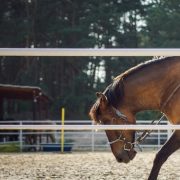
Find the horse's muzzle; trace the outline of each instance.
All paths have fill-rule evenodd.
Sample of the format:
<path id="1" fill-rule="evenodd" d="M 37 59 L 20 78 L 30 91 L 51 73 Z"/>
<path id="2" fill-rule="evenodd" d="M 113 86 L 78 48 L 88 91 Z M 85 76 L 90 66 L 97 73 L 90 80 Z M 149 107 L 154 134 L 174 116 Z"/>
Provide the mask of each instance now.
<path id="1" fill-rule="evenodd" d="M 136 155 L 137 152 L 133 149 L 129 151 L 126 151 L 124 150 L 117 155 L 119 156 L 116 156 L 116 158 L 117 162 L 122 163 L 128 163 L 132 160 L 133 160 Z"/>

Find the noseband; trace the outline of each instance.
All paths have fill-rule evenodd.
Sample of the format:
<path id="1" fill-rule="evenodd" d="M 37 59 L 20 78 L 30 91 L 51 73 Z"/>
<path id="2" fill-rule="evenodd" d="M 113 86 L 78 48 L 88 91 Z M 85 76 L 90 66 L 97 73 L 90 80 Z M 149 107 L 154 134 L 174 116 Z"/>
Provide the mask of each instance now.
<path id="1" fill-rule="evenodd" d="M 124 143 L 124 150 L 129 152 L 130 151 L 132 150 L 135 144 L 137 144 L 136 141 L 132 143 L 133 142 L 128 141 L 123 135 L 122 130 L 119 136 L 116 140 L 110 141 L 109 142 L 110 145 L 115 144 L 113 143 L 119 142 L 119 141 Z M 114 108 L 117 116 L 122 119 L 123 119 L 124 123 L 125 124 L 127 124 L 128 123 L 127 118 L 127 116 L 126 116 L 118 110 Z"/>
<path id="2" fill-rule="evenodd" d="M 124 150 L 129 152 L 130 151 L 133 149 L 135 143 L 136 145 L 135 141 L 134 143 L 130 142 L 124 137 L 122 133 L 121 133 L 119 137 L 115 140 L 114 141 L 110 141 L 109 144 L 111 145 L 115 143 L 120 141 L 124 143 Z"/>

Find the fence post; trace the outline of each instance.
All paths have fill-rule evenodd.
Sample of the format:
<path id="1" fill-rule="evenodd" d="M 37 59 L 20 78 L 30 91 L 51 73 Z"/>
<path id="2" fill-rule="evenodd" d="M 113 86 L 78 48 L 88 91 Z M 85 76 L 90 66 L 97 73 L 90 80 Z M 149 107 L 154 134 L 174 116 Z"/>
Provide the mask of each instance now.
<path id="1" fill-rule="evenodd" d="M 19 135 L 20 147 L 20 151 L 21 153 L 23 149 L 22 145 L 23 147 L 23 138 L 22 129 L 19 130 Z M 19 124 L 22 125 L 22 121 L 20 121 Z"/>
<path id="2" fill-rule="evenodd" d="M 172 130 L 170 129 L 168 129 L 167 132 L 167 139 L 169 139 L 170 138 L 172 134 Z M 170 125 L 170 122 L 168 120 L 167 124 Z"/>
<path id="3" fill-rule="evenodd" d="M 95 149 L 94 145 L 95 147 L 94 134 L 94 130 L 91 130 L 91 151 L 94 152 L 94 147 Z M 92 124 L 93 126 L 93 122 L 92 120 Z"/>
<path id="4" fill-rule="evenodd" d="M 161 134 L 160 136 L 160 130 L 158 128 L 158 147 L 159 149 L 161 144 L 160 143 Z"/>
<path id="5" fill-rule="evenodd" d="M 61 144 L 60 142 L 61 147 L 61 151 L 63 154 L 64 150 L 64 130 L 62 127 L 61 132 Z M 64 125 L 65 117 L 65 108 L 62 108 L 61 111 L 61 125 Z"/>

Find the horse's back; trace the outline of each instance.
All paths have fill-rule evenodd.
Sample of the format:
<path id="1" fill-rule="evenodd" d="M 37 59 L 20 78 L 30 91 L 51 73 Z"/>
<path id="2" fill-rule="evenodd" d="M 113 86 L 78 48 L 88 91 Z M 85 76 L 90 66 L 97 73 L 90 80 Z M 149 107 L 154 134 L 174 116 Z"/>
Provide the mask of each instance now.
<path id="1" fill-rule="evenodd" d="M 169 62 L 168 64 L 170 72 L 171 73 L 177 77 L 180 77 L 180 57 L 172 57 L 174 58 L 170 61 Z"/>

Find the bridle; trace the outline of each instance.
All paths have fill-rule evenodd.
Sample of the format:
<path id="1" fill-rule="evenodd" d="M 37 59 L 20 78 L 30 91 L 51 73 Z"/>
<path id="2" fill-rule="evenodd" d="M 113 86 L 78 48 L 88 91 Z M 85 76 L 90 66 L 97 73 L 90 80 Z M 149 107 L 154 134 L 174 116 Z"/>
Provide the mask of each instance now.
<path id="1" fill-rule="evenodd" d="M 124 150 L 129 152 L 130 151 L 131 151 L 136 143 L 137 142 L 133 142 L 133 143 L 129 141 L 123 136 L 122 131 L 119 136 L 116 140 L 112 141 L 109 141 L 110 146 L 111 145 L 115 143 L 120 141 L 124 143 L 124 147 L 123 145 Z"/>
<path id="2" fill-rule="evenodd" d="M 149 136 L 149 134 L 154 130 L 144 130 L 142 134 L 133 142 L 131 142 L 124 137 L 123 132 L 122 130 L 118 138 L 112 141 L 108 141 L 110 142 L 107 144 L 111 145 L 117 142 L 119 142 L 119 141 L 124 143 L 124 147 L 123 145 L 124 150 L 129 152 L 130 151 L 133 149 L 134 149 L 134 145 L 138 145 L 137 146 L 140 150 L 141 152 L 142 150 L 139 144 L 148 136 Z M 124 125 L 128 125 L 129 124 L 127 120 L 127 117 L 118 110 L 115 108 L 114 107 L 117 116 L 122 119 L 123 119 Z M 159 124 L 161 120 L 165 117 L 164 113 L 163 116 L 159 119 L 155 125 Z M 154 124 L 155 120 L 154 120 L 150 123 L 153 124 Z M 115 119 L 114 117 L 113 120 Z"/>
<path id="3" fill-rule="evenodd" d="M 149 137 L 149 134 L 154 130 L 144 130 L 142 134 L 133 142 L 131 142 L 125 138 L 122 131 L 121 132 L 118 138 L 112 141 L 109 141 L 110 146 L 111 145 L 117 142 L 119 142 L 119 141 L 124 143 L 124 150 L 129 152 L 130 151 L 133 149 L 134 149 L 134 145 L 138 145 L 137 146 L 140 150 L 141 152 L 142 150 L 139 145 L 148 135 Z M 160 109 L 161 109 L 161 111 L 163 110 L 170 100 L 180 87 L 180 84 L 178 84 L 178 85 L 172 92 L 168 97 L 164 103 L 162 105 Z M 115 112 L 118 117 L 122 119 L 125 125 L 128 124 L 127 118 L 128 119 L 126 115 L 125 115 L 115 108 L 114 107 Z M 155 124 L 156 125 L 160 123 L 161 121 L 165 116 L 164 113 L 159 120 Z M 152 124 L 154 124 L 155 121 L 154 119 L 151 123 Z M 115 119 L 114 117 L 113 119 Z"/>
<path id="4" fill-rule="evenodd" d="M 119 142 L 119 141 L 124 143 L 124 147 L 123 145 L 124 150 L 129 152 L 130 151 L 133 149 L 135 144 L 137 144 L 137 141 L 131 142 L 126 139 L 128 138 L 125 138 L 122 131 L 121 132 L 118 138 L 112 141 L 109 141 L 109 145 L 111 145 L 117 142 Z M 127 124 L 128 120 L 127 122 L 127 117 L 118 110 L 115 108 L 114 109 L 115 111 L 117 116 L 122 119 L 123 119 L 124 124 Z M 113 119 L 115 119 L 114 117 Z"/>

